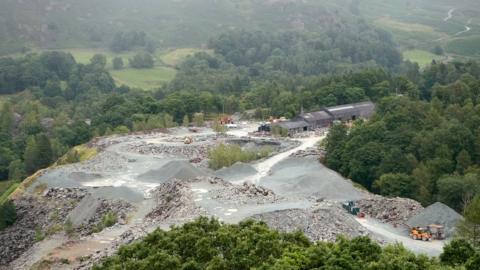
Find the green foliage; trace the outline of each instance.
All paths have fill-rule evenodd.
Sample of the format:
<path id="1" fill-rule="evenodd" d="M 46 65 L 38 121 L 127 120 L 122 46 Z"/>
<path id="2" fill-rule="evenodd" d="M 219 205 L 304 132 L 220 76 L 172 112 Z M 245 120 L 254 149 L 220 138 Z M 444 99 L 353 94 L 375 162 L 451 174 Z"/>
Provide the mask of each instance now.
<path id="1" fill-rule="evenodd" d="M 195 126 L 199 127 L 203 127 L 204 125 L 204 114 L 202 113 L 194 113 L 193 120 L 193 121 L 195 124 Z"/>
<path id="2" fill-rule="evenodd" d="M 214 121 L 212 128 L 217 134 L 222 134 L 226 133 L 227 129 L 224 125 L 219 122 L 221 121 Z"/>
<path id="3" fill-rule="evenodd" d="M 328 243 L 322 242 L 312 243 L 301 233 L 283 233 L 269 229 L 266 224 L 250 220 L 244 221 L 237 225 L 222 224 L 215 220 L 203 217 L 179 227 L 175 226 L 169 231 L 164 231 L 159 229 L 148 235 L 141 241 L 120 248 L 117 254 L 106 258 L 92 269 L 98 270 L 103 269 L 156 269 L 260 269 L 270 270 L 285 269 L 370 269 L 374 270 L 414 269 L 436 270 L 446 266 L 441 264 L 436 260 L 423 255 L 418 256 L 399 245 L 389 246 L 382 248 L 367 237 L 359 237 L 351 240 L 341 237 L 334 243 Z"/>
<path id="4" fill-rule="evenodd" d="M 154 60 L 151 54 L 150 54 L 146 52 L 142 52 L 135 54 L 134 57 L 129 59 L 129 63 L 132 68 L 142 69 L 143 68 L 153 68 L 154 66 Z"/>
<path id="5" fill-rule="evenodd" d="M 63 227 L 63 228 L 65 232 L 68 236 L 72 236 L 75 232 L 75 229 L 71 220 L 69 219 L 67 219 L 64 224 Z"/>
<path id="6" fill-rule="evenodd" d="M 114 70 L 120 70 L 124 68 L 124 63 L 122 58 L 120 57 L 116 57 L 112 59 L 112 66 Z"/>
<path id="7" fill-rule="evenodd" d="M 288 129 L 284 128 L 281 127 L 277 125 L 273 125 L 272 127 L 271 125 L 271 130 L 272 134 L 278 136 L 283 137 L 287 137 L 289 132 Z"/>
<path id="8" fill-rule="evenodd" d="M 12 201 L 8 201 L 6 202 L 1 204 L 0 207 L 0 230 L 2 230 L 11 225 L 14 224 L 15 221 L 17 217 L 14 203 Z"/>
<path id="9" fill-rule="evenodd" d="M 373 189 L 377 191 L 380 194 L 393 197 L 402 196 L 412 197 L 416 196 L 416 192 L 418 188 L 416 185 L 414 178 L 406 174 L 384 174 L 377 180 L 373 184 Z"/>
<path id="10" fill-rule="evenodd" d="M 228 167 L 238 162 L 244 162 L 244 163 L 252 161 L 263 158 L 269 156 L 272 151 L 271 147 L 265 146 L 257 151 L 251 150 L 243 150 L 239 145 L 235 144 L 220 144 L 209 152 L 209 167 L 215 170 L 220 169 L 224 167 Z"/>
<path id="11" fill-rule="evenodd" d="M 475 87 L 480 83 L 480 72 L 477 64 L 473 62 L 468 63 L 444 64 L 433 65 L 422 73 L 418 86 L 403 78 L 395 78 L 394 86 L 407 97 L 386 97 L 377 102 L 377 115 L 368 122 L 355 124 L 353 128 L 349 130 L 341 126 L 334 126 L 329 133 L 326 146 L 327 154 L 325 160 L 326 165 L 368 188 L 387 196 L 400 196 L 412 198 L 428 204 L 439 199 L 461 213 L 465 203 L 480 192 L 479 173 L 474 168 L 480 164 L 480 157 L 475 146 L 477 143 L 480 101 Z"/>
<path id="12" fill-rule="evenodd" d="M 146 46 L 147 40 L 147 35 L 143 32 L 132 31 L 130 32 L 116 32 L 110 45 L 110 49 L 115 52 L 119 52 L 131 50 L 133 47 L 137 46 L 142 47 Z"/>
<path id="13" fill-rule="evenodd" d="M 451 242 L 444 246 L 444 250 L 440 257 L 441 262 L 447 265 L 456 266 L 463 265 L 471 258 L 475 255 L 475 251 L 468 241 L 461 239 L 456 239 L 451 241 Z"/>
<path id="14" fill-rule="evenodd" d="M 117 220 L 117 216 L 116 214 L 112 212 L 108 212 L 102 217 L 102 221 L 101 222 L 104 228 L 107 228 L 112 226 L 116 224 Z"/>
<path id="15" fill-rule="evenodd" d="M 182 122 L 182 126 L 187 127 L 189 126 L 190 122 L 189 116 L 187 115 L 185 115 Z"/>
<path id="16" fill-rule="evenodd" d="M 46 236 L 44 232 L 40 229 L 42 228 L 37 227 L 35 230 L 35 242 L 40 242 L 44 240 Z"/>

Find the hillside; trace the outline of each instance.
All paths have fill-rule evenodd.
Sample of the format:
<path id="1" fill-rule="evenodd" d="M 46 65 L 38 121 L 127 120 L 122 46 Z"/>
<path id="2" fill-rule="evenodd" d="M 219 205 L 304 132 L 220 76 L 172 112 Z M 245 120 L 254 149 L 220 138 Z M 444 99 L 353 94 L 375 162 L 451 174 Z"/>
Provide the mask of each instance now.
<path id="1" fill-rule="evenodd" d="M 96 1 L 92 0 L 81 1 L 69 0 L 64 1 L 42 0 L 33 2 L 8 0 L 0 2 L 0 38 L 0 52 L 6 53 L 17 52 L 24 46 L 30 48 L 78 48 L 105 47 L 118 31 L 144 31 L 162 47 L 198 47 L 207 42 L 210 37 L 221 32 L 234 29 L 273 31 L 279 29 L 314 30 L 326 27 L 337 27 L 342 26 L 339 17 L 344 11 L 326 1 L 322 3 L 309 3 L 301 1 L 231 0 L 224 1 L 208 0 L 164 0 L 160 1 L 146 0 L 135 1 L 119 0 Z"/>

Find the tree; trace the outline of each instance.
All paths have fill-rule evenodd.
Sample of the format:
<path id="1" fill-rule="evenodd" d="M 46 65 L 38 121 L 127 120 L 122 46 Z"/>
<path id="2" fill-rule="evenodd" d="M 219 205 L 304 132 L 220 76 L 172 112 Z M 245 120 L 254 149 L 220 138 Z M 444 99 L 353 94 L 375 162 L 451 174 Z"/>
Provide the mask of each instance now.
<path id="1" fill-rule="evenodd" d="M 197 127 L 203 127 L 204 125 L 204 114 L 202 113 L 195 113 L 193 117 L 193 121 Z"/>
<path id="2" fill-rule="evenodd" d="M 480 175 L 469 173 L 464 176 L 457 175 L 453 175 L 440 178 L 437 183 L 438 189 L 438 200 L 450 206 L 456 210 L 460 212 L 464 209 L 467 204 L 476 196 L 474 195 L 480 194 Z"/>
<path id="3" fill-rule="evenodd" d="M 467 261 L 467 262 L 465 266 L 466 270 L 475 270 L 480 269 L 480 252 L 476 252 L 474 256 L 469 259 L 471 260 Z"/>
<path id="4" fill-rule="evenodd" d="M 167 128 L 171 128 L 176 126 L 176 123 L 174 121 L 173 115 L 172 117 L 171 115 L 167 113 L 166 115 L 165 113 L 163 117 L 164 121 L 164 127 Z"/>
<path id="5" fill-rule="evenodd" d="M 468 152 L 464 149 L 458 154 L 458 155 L 456 159 L 457 164 L 456 169 L 460 174 L 463 174 L 468 167 L 472 164 L 472 161 L 470 156 Z"/>
<path id="6" fill-rule="evenodd" d="M 51 163 L 53 158 L 53 153 L 50 141 L 46 135 L 42 133 L 36 136 L 31 136 L 27 138 L 26 149 L 24 153 L 25 170 L 29 175 L 35 172 L 39 169 L 48 167 Z"/>
<path id="7" fill-rule="evenodd" d="M 186 114 L 183 119 L 182 124 L 184 127 L 188 127 L 190 122 L 189 118 L 190 117 Z"/>
<path id="8" fill-rule="evenodd" d="M 439 56 L 444 55 L 444 49 L 439 45 L 438 45 L 434 47 L 432 51 L 434 54 L 439 55 Z"/>
<path id="9" fill-rule="evenodd" d="M 141 53 L 137 53 L 134 57 L 129 59 L 129 63 L 132 68 L 142 69 L 145 68 L 153 68 L 154 66 L 154 60 L 151 54 L 150 54 L 146 52 L 139 52 Z"/>
<path id="10" fill-rule="evenodd" d="M 480 248 L 480 195 L 477 195 L 467 206 L 465 209 L 464 214 L 465 219 L 461 222 L 457 228 L 458 235 L 463 238 L 470 242 L 475 248 Z"/>
<path id="11" fill-rule="evenodd" d="M 27 173 L 27 174 L 31 174 L 35 172 L 37 169 L 37 163 L 36 159 L 38 154 L 38 151 L 36 141 L 34 136 L 29 136 L 26 141 L 26 148 L 24 152 L 24 156 L 23 156 L 25 164 L 25 169 Z"/>
<path id="12" fill-rule="evenodd" d="M 62 91 L 60 83 L 58 80 L 48 80 L 46 85 L 43 91 L 44 91 L 44 94 L 49 97 L 61 96 L 62 95 Z"/>
<path id="13" fill-rule="evenodd" d="M 123 69 L 124 65 L 123 59 L 120 57 L 114 57 L 112 61 L 112 65 L 114 70 L 119 70 Z"/>
<path id="14" fill-rule="evenodd" d="M 15 153 L 10 149 L 6 147 L 2 147 L 0 144 L 0 180 L 4 180 L 8 178 L 9 174 L 9 166 L 12 161 L 16 159 Z"/>
<path id="15" fill-rule="evenodd" d="M 47 136 L 46 134 L 42 133 L 36 136 L 36 146 L 37 150 L 36 163 L 37 169 L 49 167 L 48 166 L 52 163 L 53 159 L 53 153 L 50 140 Z"/>
<path id="16" fill-rule="evenodd" d="M 10 103 L 9 102 L 5 102 L 0 112 L 0 133 L 3 132 L 7 134 L 10 134 L 12 130 L 13 126 L 14 117 L 14 113 Z"/>
<path id="17" fill-rule="evenodd" d="M 444 246 L 443 252 L 440 256 L 441 262 L 447 265 L 454 266 L 460 266 L 464 264 L 471 258 L 475 255 L 475 251 L 468 241 L 464 239 L 455 239 L 451 241 L 451 242 Z"/>
<path id="18" fill-rule="evenodd" d="M 101 54 L 96 54 L 91 58 L 90 62 L 95 68 L 100 69 L 105 69 L 107 62 L 107 58 L 105 55 Z"/>
<path id="19" fill-rule="evenodd" d="M 415 182 L 414 178 L 406 174 L 383 174 L 379 179 L 375 181 L 373 185 L 373 189 L 378 191 L 381 195 L 395 197 L 407 197 L 412 198 L 416 196 L 418 188 Z"/>
<path id="20" fill-rule="evenodd" d="M 26 177 L 25 166 L 23 162 L 21 160 L 17 159 L 17 160 L 12 161 L 9 166 L 9 170 L 8 179 L 11 180 L 20 181 L 24 179 Z"/>
<path id="21" fill-rule="evenodd" d="M 219 123 L 221 122 L 217 120 L 215 121 L 214 122 L 212 127 L 214 131 L 218 134 L 222 134 L 226 133 L 227 129 L 226 128 L 223 124 Z"/>
<path id="22" fill-rule="evenodd" d="M 17 218 L 16 211 L 14 203 L 10 200 L 0 205 L 0 231 L 13 224 Z"/>

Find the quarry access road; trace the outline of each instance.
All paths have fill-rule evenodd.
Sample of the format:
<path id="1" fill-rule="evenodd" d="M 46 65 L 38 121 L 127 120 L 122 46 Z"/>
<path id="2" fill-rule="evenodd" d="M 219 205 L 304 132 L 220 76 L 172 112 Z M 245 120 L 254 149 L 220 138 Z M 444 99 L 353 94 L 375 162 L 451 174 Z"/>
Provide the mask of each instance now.
<path id="1" fill-rule="evenodd" d="M 439 256 L 443 251 L 443 246 L 445 245 L 445 241 L 434 240 L 426 242 L 426 241 L 415 240 L 411 239 L 408 235 L 408 231 L 399 229 L 392 226 L 388 224 L 381 223 L 371 218 L 368 217 L 364 218 L 356 218 L 356 221 L 360 223 L 364 227 L 374 234 L 388 243 L 401 243 L 403 246 L 412 251 L 419 254 L 425 254 L 429 256 Z"/>

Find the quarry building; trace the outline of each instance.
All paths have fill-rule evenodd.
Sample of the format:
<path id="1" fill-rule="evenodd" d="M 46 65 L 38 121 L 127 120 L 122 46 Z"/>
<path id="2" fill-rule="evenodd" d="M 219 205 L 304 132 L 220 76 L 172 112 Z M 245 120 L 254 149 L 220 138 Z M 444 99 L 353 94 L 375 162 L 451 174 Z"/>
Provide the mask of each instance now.
<path id="1" fill-rule="evenodd" d="M 375 108 L 375 104 L 370 101 L 329 107 L 326 107 L 319 111 L 304 113 L 303 112 L 299 115 L 291 120 L 279 122 L 275 124 L 289 131 L 289 134 L 293 134 L 317 129 L 329 127 L 334 121 L 353 121 L 359 119 L 368 119 L 373 115 Z"/>

